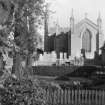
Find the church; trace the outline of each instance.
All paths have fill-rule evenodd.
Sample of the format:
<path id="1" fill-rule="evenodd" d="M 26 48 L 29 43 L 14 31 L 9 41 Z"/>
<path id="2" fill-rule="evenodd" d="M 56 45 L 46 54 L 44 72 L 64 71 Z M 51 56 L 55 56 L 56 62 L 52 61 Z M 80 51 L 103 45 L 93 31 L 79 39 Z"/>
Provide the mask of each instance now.
<path id="1" fill-rule="evenodd" d="M 81 51 L 81 49 L 84 49 L 85 51 L 86 58 L 94 58 L 94 54 L 96 51 L 99 55 L 100 51 L 100 49 L 103 44 L 104 39 L 103 41 L 104 36 L 102 32 L 102 20 L 100 16 L 100 13 L 97 19 L 97 22 L 95 23 L 93 22 L 85 16 L 85 18 L 78 23 L 76 24 L 74 24 L 75 20 L 74 19 L 73 12 L 72 15 L 70 18 L 70 22 L 71 36 L 71 56 L 73 56 L 73 57 L 77 55 L 77 56 L 80 55 Z"/>
<path id="2" fill-rule="evenodd" d="M 85 16 L 84 19 L 83 19 L 77 23 L 75 23 L 75 18 L 73 14 L 73 9 L 70 18 L 70 27 L 66 29 L 56 27 L 55 30 L 53 29 L 52 28 L 53 32 L 54 33 L 50 33 L 51 30 L 48 30 L 48 23 L 46 19 L 45 23 L 45 27 L 44 40 L 44 50 L 45 54 L 44 54 L 42 58 L 46 60 L 47 54 L 49 57 L 49 61 L 47 62 L 53 62 L 57 60 L 63 60 L 68 59 L 66 60 L 74 59 L 76 57 L 81 57 L 81 51 L 83 50 L 85 51 L 85 55 L 87 59 L 93 59 L 95 55 L 94 55 L 95 53 L 99 54 L 100 53 L 100 49 L 104 42 L 104 36 L 102 30 L 102 20 L 100 14 L 97 16 L 97 20 L 96 23 L 95 23 Z M 46 57 L 43 57 L 45 56 L 46 54 Z M 53 60 L 50 59 L 54 58 L 53 59 Z"/>

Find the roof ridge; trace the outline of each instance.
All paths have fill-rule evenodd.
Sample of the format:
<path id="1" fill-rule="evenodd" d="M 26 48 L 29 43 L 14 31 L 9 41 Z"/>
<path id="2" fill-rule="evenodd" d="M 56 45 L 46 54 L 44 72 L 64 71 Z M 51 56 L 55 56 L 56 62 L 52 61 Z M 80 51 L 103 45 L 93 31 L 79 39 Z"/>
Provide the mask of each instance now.
<path id="1" fill-rule="evenodd" d="M 76 24 L 75 23 L 75 27 L 78 27 L 85 22 L 86 23 L 90 25 L 96 29 L 97 29 L 96 26 L 97 28 L 97 24 L 96 24 L 91 20 L 87 18 L 86 18 L 84 19 L 83 19 Z"/>

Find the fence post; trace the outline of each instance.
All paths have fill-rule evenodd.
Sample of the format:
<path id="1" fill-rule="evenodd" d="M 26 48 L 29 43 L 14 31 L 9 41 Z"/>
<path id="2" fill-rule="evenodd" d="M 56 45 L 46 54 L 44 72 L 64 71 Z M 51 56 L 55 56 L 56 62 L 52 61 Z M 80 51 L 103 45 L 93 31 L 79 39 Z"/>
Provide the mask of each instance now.
<path id="1" fill-rule="evenodd" d="M 99 94 L 99 105 L 101 105 L 102 101 L 102 93 L 100 89 Z"/>
<path id="2" fill-rule="evenodd" d="M 103 89 L 102 96 L 102 105 L 105 105 L 105 91 Z"/>
<path id="3" fill-rule="evenodd" d="M 71 98 L 70 95 L 71 93 L 69 88 L 68 90 L 68 103 L 69 105 L 71 100 L 69 99 Z"/>
<path id="4" fill-rule="evenodd" d="M 85 91 L 85 98 L 84 102 L 85 104 L 89 101 L 87 101 L 87 94 L 88 96 L 87 92 L 87 88 Z"/>
<path id="5" fill-rule="evenodd" d="M 100 105 L 100 89 L 98 92 L 98 104 Z"/>
<path id="6" fill-rule="evenodd" d="M 94 89 L 94 104 L 96 104 L 95 101 L 95 96 L 96 92 L 95 94 L 96 91 Z"/>
<path id="7" fill-rule="evenodd" d="M 67 89 L 65 89 L 65 95 L 64 93 L 65 100 L 64 98 L 65 105 L 67 104 Z"/>
<path id="8" fill-rule="evenodd" d="M 91 103 L 94 104 L 94 90 L 91 90 Z"/>
<path id="9" fill-rule="evenodd" d="M 56 105 L 56 90 L 54 90 L 53 94 L 53 98 L 54 100 L 53 101 L 54 105 Z"/>
<path id="10" fill-rule="evenodd" d="M 47 101 L 48 103 L 50 99 L 48 98 L 50 97 L 49 93 L 49 89 L 46 90 Z"/>
<path id="11" fill-rule="evenodd" d="M 60 104 L 60 89 L 58 89 L 57 92 L 57 98 L 58 96 L 57 100 L 57 104 Z"/>
<path id="12" fill-rule="evenodd" d="M 71 101 L 73 105 L 74 103 L 74 90 L 72 88 L 72 100 Z"/>
<path id="13" fill-rule="evenodd" d="M 75 104 L 77 105 L 78 103 L 78 95 L 77 91 L 79 90 L 75 90 Z"/>
<path id="14" fill-rule="evenodd" d="M 81 102 L 83 105 L 83 90 L 81 90 Z"/>
<path id="15" fill-rule="evenodd" d="M 95 104 L 97 105 L 98 103 L 98 92 L 97 94 L 98 91 L 96 89 L 95 94 Z"/>
<path id="16" fill-rule="evenodd" d="M 79 96 L 78 99 L 78 104 L 81 104 L 81 90 L 79 90 L 78 95 Z"/>
<path id="17" fill-rule="evenodd" d="M 51 88 L 51 104 L 54 105 L 54 92 Z"/>
<path id="18" fill-rule="evenodd" d="M 91 104 L 91 90 L 88 90 L 89 94 L 89 105 Z"/>
<path id="19" fill-rule="evenodd" d="M 69 100 L 68 97 L 68 88 L 67 91 L 67 105 L 69 104 L 68 101 Z"/>
<path id="20" fill-rule="evenodd" d="M 63 105 L 63 89 L 61 92 L 61 105 Z"/>

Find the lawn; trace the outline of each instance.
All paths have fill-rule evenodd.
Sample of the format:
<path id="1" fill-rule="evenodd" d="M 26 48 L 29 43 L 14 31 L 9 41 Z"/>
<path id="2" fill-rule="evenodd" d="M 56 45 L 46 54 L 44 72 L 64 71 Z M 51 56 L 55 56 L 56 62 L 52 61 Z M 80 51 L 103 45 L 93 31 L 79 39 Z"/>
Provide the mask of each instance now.
<path id="1" fill-rule="evenodd" d="M 59 76 L 67 74 L 72 72 L 77 68 L 79 67 L 73 66 L 35 66 L 37 67 L 33 67 L 33 71 L 34 75 L 45 76 Z"/>

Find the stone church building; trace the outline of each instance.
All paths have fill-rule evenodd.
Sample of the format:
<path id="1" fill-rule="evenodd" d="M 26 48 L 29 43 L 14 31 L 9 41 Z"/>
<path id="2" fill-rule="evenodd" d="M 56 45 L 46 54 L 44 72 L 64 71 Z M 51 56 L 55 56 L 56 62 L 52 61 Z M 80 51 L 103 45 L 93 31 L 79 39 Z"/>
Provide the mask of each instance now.
<path id="1" fill-rule="evenodd" d="M 44 51 L 45 53 L 41 59 L 43 58 L 45 61 L 46 57 L 47 57 L 47 61 L 49 55 L 49 61 L 47 62 L 53 62 L 57 60 L 58 59 L 72 59 L 76 57 L 80 57 L 81 55 L 81 50 L 84 49 L 86 57 L 86 58 L 90 59 L 94 58 L 95 51 L 98 55 L 100 53 L 100 49 L 104 42 L 103 37 L 104 39 L 104 36 L 102 32 L 102 20 L 99 13 L 99 16 L 97 16 L 97 20 L 96 23 L 92 22 L 89 18 L 86 17 L 77 23 L 75 23 L 75 18 L 72 11 L 70 18 L 70 27 L 66 29 L 61 28 L 57 27 L 55 29 L 55 26 L 52 30 L 48 30 L 48 28 L 47 19 L 45 22 L 45 26 L 44 43 Z M 49 32 L 52 31 L 52 33 Z M 45 58 L 45 54 L 46 56 Z M 52 59 L 54 60 L 51 60 Z"/>
<path id="2" fill-rule="evenodd" d="M 82 20 L 79 23 L 75 24 L 75 20 L 72 12 L 72 16 L 70 17 L 70 21 L 71 37 L 71 56 L 73 56 L 73 57 L 77 55 L 80 55 L 81 51 L 81 49 L 84 49 L 85 50 L 86 58 L 93 58 L 94 56 L 94 52 L 100 53 L 100 48 L 103 44 L 103 40 L 104 42 L 103 38 L 105 38 L 102 36 L 104 36 L 102 32 L 102 21 L 100 15 L 98 16 L 97 21 L 96 23 L 92 22 L 91 20 L 86 17 Z"/>

